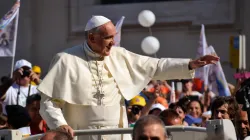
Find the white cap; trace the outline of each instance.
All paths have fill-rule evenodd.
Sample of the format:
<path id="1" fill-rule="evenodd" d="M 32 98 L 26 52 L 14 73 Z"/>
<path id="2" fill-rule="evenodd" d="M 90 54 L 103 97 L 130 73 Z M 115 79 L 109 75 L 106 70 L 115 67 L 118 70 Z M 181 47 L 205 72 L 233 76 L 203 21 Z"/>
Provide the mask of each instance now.
<path id="1" fill-rule="evenodd" d="M 87 23 L 85 29 L 85 31 L 88 31 L 92 29 L 100 26 L 107 23 L 108 22 L 112 21 L 111 20 L 103 16 L 92 16 L 92 17 Z"/>
<path id="2" fill-rule="evenodd" d="M 32 68 L 32 64 L 26 60 L 22 59 L 20 60 L 19 60 L 16 62 L 14 70 L 20 69 L 21 67 L 26 66 L 30 68 Z"/>
<path id="3" fill-rule="evenodd" d="M 153 104 L 150 110 L 159 109 L 162 111 L 164 111 L 166 109 L 162 104 L 158 103 L 154 104 Z"/>

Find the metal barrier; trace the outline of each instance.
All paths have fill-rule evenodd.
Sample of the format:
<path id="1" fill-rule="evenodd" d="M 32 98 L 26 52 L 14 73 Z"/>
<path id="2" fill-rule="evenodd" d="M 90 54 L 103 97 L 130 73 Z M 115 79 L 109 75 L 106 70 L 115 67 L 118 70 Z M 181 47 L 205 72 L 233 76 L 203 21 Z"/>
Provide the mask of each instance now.
<path id="1" fill-rule="evenodd" d="M 226 119 L 224 120 L 211 120 L 207 121 L 206 126 L 206 128 L 196 127 L 186 126 L 188 127 L 182 126 L 168 126 L 167 125 L 166 130 L 170 132 L 171 138 L 173 140 L 184 140 L 182 139 L 189 140 L 197 140 L 214 139 L 220 137 L 220 140 L 226 140 L 230 139 L 233 140 L 237 140 L 237 138 L 234 126 L 231 120 Z M 121 129 L 101 129 L 89 130 L 91 129 L 85 130 L 74 130 L 75 136 L 90 135 L 99 135 L 120 134 L 132 134 L 132 128 L 125 128 Z M 0 140 L 37 140 L 43 136 L 43 134 L 36 135 L 27 137 L 28 138 L 22 138 L 22 133 L 18 130 L 0 130 Z"/>
<path id="2" fill-rule="evenodd" d="M 74 132 L 75 136 L 86 135 L 100 135 L 117 134 L 132 134 L 132 128 L 119 128 L 117 129 L 103 129 L 85 130 L 75 130 Z M 185 126 L 166 126 L 166 130 L 167 130 L 171 132 L 188 132 L 186 131 L 193 132 L 198 132 L 206 134 L 206 128 L 197 127 Z M 21 139 L 24 140 L 36 140 L 42 137 L 44 135 L 42 134 L 38 134 L 40 135 L 35 135 L 25 138 Z M 183 136 L 186 137 L 188 136 Z"/>
<path id="3" fill-rule="evenodd" d="M 20 131 L 18 130 L 10 130 L 6 129 L 4 130 L 0 130 L 0 139 L 3 140 L 21 140 L 22 139 L 22 135 Z"/>

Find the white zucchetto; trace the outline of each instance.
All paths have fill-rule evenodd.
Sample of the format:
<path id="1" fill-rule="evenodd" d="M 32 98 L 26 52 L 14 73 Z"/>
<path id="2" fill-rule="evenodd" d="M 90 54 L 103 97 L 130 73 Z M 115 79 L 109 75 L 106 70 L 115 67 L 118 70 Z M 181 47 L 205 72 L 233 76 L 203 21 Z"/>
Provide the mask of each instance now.
<path id="1" fill-rule="evenodd" d="M 103 16 L 92 16 L 92 17 L 87 23 L 85 29 L 85 31 L 88 31 L 92 29 L 100 26 L 107 23 L 107 22 L 111 21 L 111 20 Z"/>

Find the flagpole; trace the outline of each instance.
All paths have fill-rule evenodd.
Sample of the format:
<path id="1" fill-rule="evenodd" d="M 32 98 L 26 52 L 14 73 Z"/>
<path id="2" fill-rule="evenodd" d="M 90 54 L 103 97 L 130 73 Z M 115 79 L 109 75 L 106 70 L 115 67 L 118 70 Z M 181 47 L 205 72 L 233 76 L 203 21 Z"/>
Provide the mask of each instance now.
<path id="1" fill-rule="evenodd" d="M 19 16 L 20 6 L 19 9 L 18 9 L 15 21 L 15 31 L 14 35 L 13 48 L 13 54 L 11 68 L 11 73 L 10 71 L 11 77 L 10 75 L 11 79 L 13 77 L 14 65 L 15 59 L 16 45 L 17 38 L 18 24 Z M 19 1 L 21 0 L 17 0 L 17 2 Z"/>

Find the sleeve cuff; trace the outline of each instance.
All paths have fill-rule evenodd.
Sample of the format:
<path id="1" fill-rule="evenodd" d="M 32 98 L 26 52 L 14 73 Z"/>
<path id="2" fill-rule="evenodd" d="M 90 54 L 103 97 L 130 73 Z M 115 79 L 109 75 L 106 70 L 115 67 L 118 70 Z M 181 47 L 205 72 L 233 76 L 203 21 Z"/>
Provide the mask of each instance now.
<path id="1" fill-rule="evenodd" d="M 187 63 L 183 65 L 183 71 L 187 71 L 189 76 L 187 76 L 191 78 L 190 79 L 193 79 L 195 75 L 195 69 L 192 69 L 190 65 L 189 64 L 190 61 L 192 61 L 192 59 L 187 59 L 186 63 L 187 61 Z M 184 79 L 188 79 L 190 78 L 182 78 Z"/>

